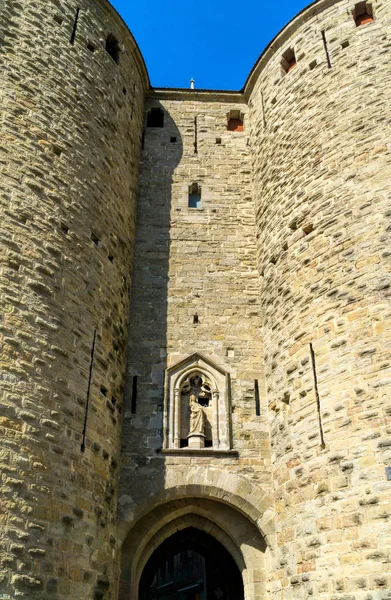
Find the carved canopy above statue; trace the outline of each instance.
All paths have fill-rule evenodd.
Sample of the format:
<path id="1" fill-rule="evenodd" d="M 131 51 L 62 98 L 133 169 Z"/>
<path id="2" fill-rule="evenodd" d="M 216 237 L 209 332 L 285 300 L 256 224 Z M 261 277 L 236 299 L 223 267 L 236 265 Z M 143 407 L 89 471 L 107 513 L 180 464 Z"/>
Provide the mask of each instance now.
<path id="1" fill-rule="evenodd" d="M 210 448 L 228 451 L 231 447 L 230 422 L 230 380 L 227 372 L 205 357 L 196 353 L 167 369 L 165 390 L 164 415 L 163 448 L 168 449 L 195 449 Z"/>

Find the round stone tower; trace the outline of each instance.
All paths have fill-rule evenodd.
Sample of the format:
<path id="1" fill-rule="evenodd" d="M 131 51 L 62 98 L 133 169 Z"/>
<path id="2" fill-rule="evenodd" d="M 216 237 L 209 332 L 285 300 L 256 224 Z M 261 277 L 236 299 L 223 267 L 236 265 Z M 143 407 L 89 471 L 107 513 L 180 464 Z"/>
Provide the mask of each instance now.
<path id="1" fill-rule="evenodd" d="M 389 485 L 386 468 L 391 465 L 390 444 L 390 132 L 386 122 L 390 107 L 391 73 L 386 56 L 389 42 L 390 4 L 385 2 L 320 1 L 303 10 L 277 37 L 265 51 L 247 81 L 246 94 L 249 100 L 260 272 L 263 284 L 262 296 L 267 394 L 272 417 L 271 430 L 273 475 L 277 520 L 277 550 L 272 577 L 275 598 L 387 598 L 391 587 L 387 565 L 389 526 Z"/>
<path id="2" fill-rule="evenodd" d="M 1 202 L 1 271 L 0 290 L 2 306 L 0 321 L 1 363 L 1 441 L 0 598 L 28 598 L 113 599 L 117 595 L 115 523 L 121 418 L 130 279 L 144 96 L 149 80 L 138 47 L 122 20 L 106 0 L 42 0 L 19 2 L 6 0 L 0 6 L 1 48 L 0 98 L 2 115 L 1 158 L 2 195 Z"/>

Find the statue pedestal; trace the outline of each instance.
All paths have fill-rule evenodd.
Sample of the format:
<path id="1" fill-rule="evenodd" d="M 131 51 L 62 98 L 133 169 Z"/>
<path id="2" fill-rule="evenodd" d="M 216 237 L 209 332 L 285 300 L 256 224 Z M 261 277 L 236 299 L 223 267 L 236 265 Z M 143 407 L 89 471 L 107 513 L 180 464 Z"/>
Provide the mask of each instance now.
<path id="1" fill-rule="evenodd" d="M 196 449 L 200 449 L 205 447 L 205 435 L 200 433 L 195 433 L 188 436 L 188 448 Z"/>

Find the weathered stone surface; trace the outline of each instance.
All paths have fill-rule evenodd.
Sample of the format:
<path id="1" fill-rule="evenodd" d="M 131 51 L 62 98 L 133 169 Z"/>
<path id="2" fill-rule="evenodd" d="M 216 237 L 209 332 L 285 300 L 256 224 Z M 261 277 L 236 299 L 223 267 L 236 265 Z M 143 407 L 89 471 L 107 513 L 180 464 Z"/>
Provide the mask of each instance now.
<path id="1" fill-rule="evenodd" d="M 117 573 L 113 547 L 118 470 L 109 460 L 119 461 L 120 432 L 131 265 L 138 180 L 138 162 L 147 78 L 131 34 L 107 2 L 81 0 L 75 40 L 70 44 L 76 13 L 76 3 L 66 0 L 60 2 L 4 0 L 0 5 L 1 109 L 0 173 L 1 181 L 0 225 L 1 373 L 0 397 L 1 473 L 0 498 L 1 509 L 0 526 L 0 598 L 52 599 L 93 598 L 95 588 L 105 589 L 105 598 L 116 598 Z M 94 329 L 97 333 L 84 453 L 81 449 Z M 118 66 L 104 48 L 107 34 L 116 35 L 125 48 Z M 102 386 L 108 397 L 118 399 L 112 410 L 108 410 Z"/>
<path id="2" fill-rule="evenodd" d="M 0 144 L 1 204 L 0 315 L 1 375 L 0 398 L 0 598 L 137 600 L 140 575 L 152 552 L 177 530 L 194 526 L 214 536 L 229 550 L 242 570 L 246 600 L 297 600 L 312 597 L 327 600 L 390 600 L 391 502 L 386 467 L 391 467 L 390 214 L 390 4 L 383 0 L 372 3 L 374 21 L 356 28 L 348 0 L 320 0 L 293 20 L 262 55 L 242 92 L 149 89 L 143 61 L 131 35 L 106 0 L 4 1 L 0 7 L 2 134 Z M 222 449 L 213 435 L 206 448 L 162 447 L 169 427 L 187 430 L 171 418 L 169 393 L 181 400 L 181 388 L 167 389 L 166 371 L 193 358 L 225 392 L 209 388 L 209 402 L 224 403 L 210 427 L 226 438 Z M 164 127 L 145 127 L 145 107 L 163 110 Z M 108 33 L 120 40 L 119 56 L 110 56 L 105 47 Z M 201 207 L 188 207 L 189 190 L 201 188 Z M 228 120 L 244 117 L 244 131 L 229 131 Z M 287 71 L 287 50 L 294 51 L 296 63 Z M 129 340 L 129 360 L 125 369 L 126 344 Z"/>
<path id="3" fill-rule="evenodd" d="M 389 485 L 384 479 L 389 457 L 382 456 L 388 441 L 390 394 L 390 296 L 387 284 L 390 274 L 390 261 L 383 256 L 391 242 L 386 217 L 390 200 L 390 145 L 389 126 L 384 119 L 391 101 L 391 76 L 380 55 L 389 51 L 389 5 L 383 2 L 373 3 L 375 22 L 356 28 L 347 2 L 332 2 L 311 20 L 308 11 L 290 25 L 260 62 L 249 96 L 255 203 L 257 223 L 266 378 L 271 419 L 272 480 L 276 505 L 278 549 L 271 567 L 272 597 L 288 599 L 307 598 L 308 584 L 296 577 L 307 570 L 314 596 L 324 598 L 378 598 L 380 589 L 391 591 L 388 563 L 390 554 Z M 281 49 L 294 48 L 298 64 L 286 75 L 279 74 Z M 312 367 L 309 343 L 314 349 L 321 416 L 325 446 L 322 450 Z M 328 69 L 321 31 L 325 31 L 332 66 Z M 288 388 L 290 401 L 286 406 L 279 400 Z M 278 569 L 280 555 L 290 558 Z M 379 554 L 379 560 L 367 560 L 368 554 Z"/>

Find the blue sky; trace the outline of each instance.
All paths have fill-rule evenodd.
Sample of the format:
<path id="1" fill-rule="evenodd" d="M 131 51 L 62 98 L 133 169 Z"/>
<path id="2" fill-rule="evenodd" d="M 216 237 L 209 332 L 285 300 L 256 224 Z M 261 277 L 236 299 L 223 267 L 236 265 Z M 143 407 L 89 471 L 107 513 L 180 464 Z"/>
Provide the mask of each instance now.
<path id="1" fill-rule="evenodd" d="M 110 0 L 127 24 L 135 37 L 145 59 L 152 85 L 156 87 L 189 87 L 190 78 L 194 76 L 196 88 L 241 90 L 252 67 L 264 48 L 282 27 L 304 7 L 309 4 L 310 0 L 275 0 L 271 2 L 264 0 L 248 0 L 244 2 L 229 0 L 130 0 Z"/>

